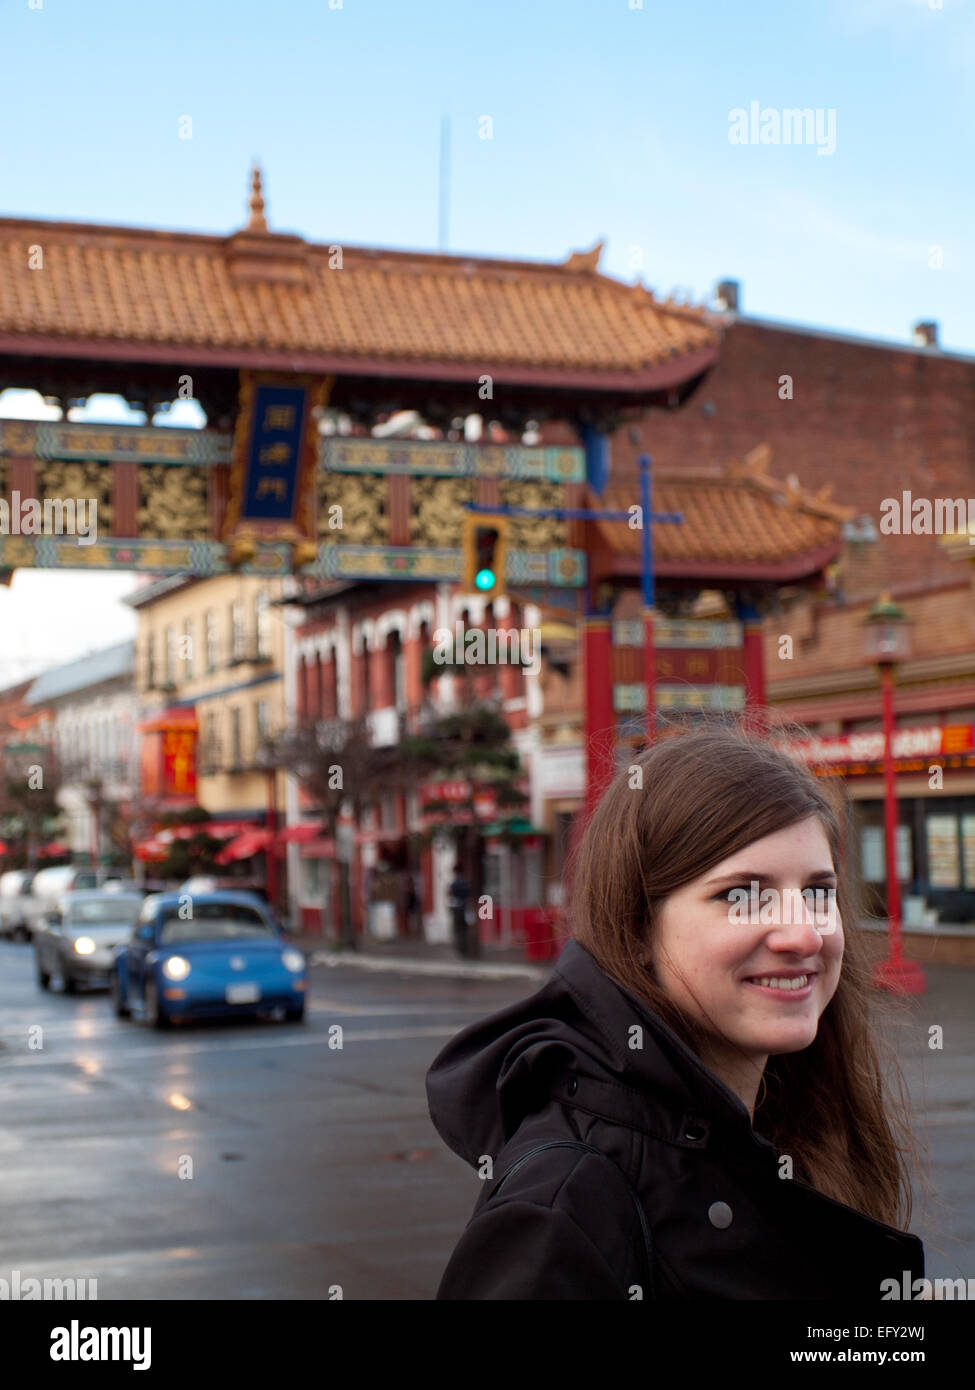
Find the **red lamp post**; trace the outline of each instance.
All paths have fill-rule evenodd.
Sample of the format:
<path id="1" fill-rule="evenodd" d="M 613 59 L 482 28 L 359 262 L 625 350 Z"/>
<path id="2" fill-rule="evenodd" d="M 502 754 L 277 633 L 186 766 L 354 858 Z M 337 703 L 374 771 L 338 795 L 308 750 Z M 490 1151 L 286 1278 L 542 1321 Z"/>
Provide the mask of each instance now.
<path id="1" fill-rule="evenodd" d="M 874 965 L 872 980 L 875 987 L 899 994 L 921 994 L 927 990 L 926 976 L 920 963 L 902 956 L 901 907 L 897 852 L 897 809 L 895 771 L 893 751 L 894 717 L 893 671 L 897 663 L 909 655 L 909 638 L 906 612 L 884 592 L 865 618 L 865 654 L 879 669 L 881 683 L 884 739 L 884 806 L 886 871 L 889 926 L 888 957 Z"/>

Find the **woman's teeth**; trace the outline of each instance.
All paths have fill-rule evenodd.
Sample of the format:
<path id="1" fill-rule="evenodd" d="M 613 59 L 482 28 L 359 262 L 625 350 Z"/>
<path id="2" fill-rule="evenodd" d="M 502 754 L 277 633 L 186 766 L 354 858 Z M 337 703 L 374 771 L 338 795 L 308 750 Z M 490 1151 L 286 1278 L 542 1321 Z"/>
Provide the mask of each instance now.
<path id="1" fill-rule="evenodd" d="M 787 990 L 795 990 L 803 988 L 808 984 L 809 977 L 805 974 L 797 977 L 757 977 L 749 981 L 762 986 Z"/>

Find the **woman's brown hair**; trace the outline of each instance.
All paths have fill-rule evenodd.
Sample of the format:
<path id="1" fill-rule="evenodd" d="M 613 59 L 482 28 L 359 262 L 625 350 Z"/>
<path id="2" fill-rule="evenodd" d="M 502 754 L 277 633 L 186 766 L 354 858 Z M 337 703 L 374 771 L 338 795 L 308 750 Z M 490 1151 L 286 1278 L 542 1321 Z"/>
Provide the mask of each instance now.
<path id="1" fill-rule="evenodd" d="M 758 839 L 816 815 L 824 827 L 838 878 L 836 902 L 844 927 L 844 956 L 837 989 L 820 1018 L 816 1039 L 802 1051 L 768 1057 L 752 1123 L 781 1153 L 792 1156 L 796 1178 L 873 1218 L 906 1229 L 911 1216 L 911 1164 L 917 1158 L 917 1142 L 911 1130 L 903 1078 L 895 1054 L 874 1029 L 869 967 L 862 930 L 857 924 L 859 897 L 845 851 L 850 802 L 831 783 L 822 782 L 762 729 L 741 723 L 686 732 L 673 728 L 620 771 L 598 805 L 572 856 L 571 922 L 573 934 L 607 974 L 649 1006 L 696 1054 L 703 1052 L 706 1033 L 660 988 L 643 960 L 660 906 L 667 896 Z"/>

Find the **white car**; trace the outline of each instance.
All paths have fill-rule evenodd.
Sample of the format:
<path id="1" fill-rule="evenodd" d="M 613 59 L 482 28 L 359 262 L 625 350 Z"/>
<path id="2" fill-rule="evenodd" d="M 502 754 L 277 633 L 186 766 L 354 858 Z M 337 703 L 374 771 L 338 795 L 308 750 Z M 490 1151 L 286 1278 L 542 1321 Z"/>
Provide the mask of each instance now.
<path id="1" fill-rule="evenodd" d="M 0 936 L 7 936 L 14 939 L 29 940 L 29 934 L 26 924 L 27 917 L 25 905 L 29 888 L 34 874 L 32 870 L 10 870 L 0 875 Z"/>

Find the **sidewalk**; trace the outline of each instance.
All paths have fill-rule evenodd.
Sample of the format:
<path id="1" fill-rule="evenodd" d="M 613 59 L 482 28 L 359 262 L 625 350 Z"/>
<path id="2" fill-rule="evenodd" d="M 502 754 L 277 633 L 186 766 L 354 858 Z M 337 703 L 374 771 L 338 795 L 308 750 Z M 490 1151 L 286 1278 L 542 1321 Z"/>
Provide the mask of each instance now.
<path id="1" fill-rule="evenodd" d="M 354 966 L 369 969 L 394 969 L 402 973 L 465 975 L 472 978 L 505 978 L 520 977 L 545 981 L 555 963 L 555 956 L 549 961 L 528 961 L 523 944 L 508 946 L 482 946 L 480 956 L 471 960 L 460 957 L 451 943 L 403 937 L 380 941 L 366 935 L 357 937 L 354 949 L 345 948 L 317 933 L 292 934 L 289 939 L 308 956 L 312 964 Z"/>

